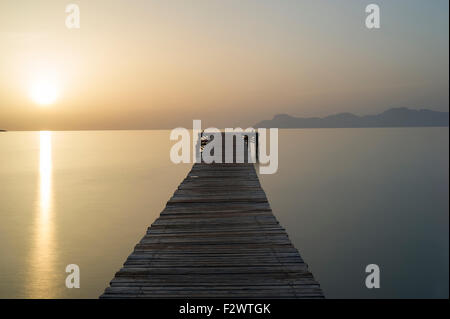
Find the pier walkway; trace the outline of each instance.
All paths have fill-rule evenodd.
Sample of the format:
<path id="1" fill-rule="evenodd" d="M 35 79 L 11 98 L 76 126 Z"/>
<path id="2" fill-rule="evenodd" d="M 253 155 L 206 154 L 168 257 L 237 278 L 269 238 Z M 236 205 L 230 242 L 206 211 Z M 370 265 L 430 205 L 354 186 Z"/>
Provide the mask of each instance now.
<path id="1" fill-rule="evenodd" d="M 322 290 L 298 252 L 289 239 L 287 233 L 275 218 L 252 163 L 210 164 L 196 163 L 170 199 L 157 220 L 148 228 L 147 232 L 110 283 L 101 298 L 323 298 Z"/>

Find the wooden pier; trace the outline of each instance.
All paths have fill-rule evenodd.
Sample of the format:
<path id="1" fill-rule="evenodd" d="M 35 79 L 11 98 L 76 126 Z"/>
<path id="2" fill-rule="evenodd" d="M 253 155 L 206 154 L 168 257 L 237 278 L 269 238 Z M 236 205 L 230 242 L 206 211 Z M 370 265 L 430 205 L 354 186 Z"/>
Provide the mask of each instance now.
<path id="1" fill-rule="evenodd" d="M 157 220 L 148 228 L 147 232 L 110 283 L 101 298 L 323 298 L 322 290 L 286 233 L 274 216 L 252 163 L 209 164 L 196 163 L 170 199 Z"/>

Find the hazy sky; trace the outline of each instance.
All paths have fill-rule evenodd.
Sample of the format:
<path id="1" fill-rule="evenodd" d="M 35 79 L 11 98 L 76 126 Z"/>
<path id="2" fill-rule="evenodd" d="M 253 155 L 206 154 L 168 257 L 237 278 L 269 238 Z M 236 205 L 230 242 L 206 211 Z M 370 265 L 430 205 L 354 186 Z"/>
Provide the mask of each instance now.
<path id="1" fill-rule="evenodd" d="M 448 73 L 449 61 L 449 0 L 373 0 L 369 1 L 357 0 L 235 0 L 160 0 L 84 0 L 80 1 L 48 0 L 1 0 L 0 5 L 0 127 L 11 130 L 44 129 L 173 128 L 177 126 L 192 127 L 192 119 L 200 119 L 207 125 L 220 128 L 252 125 L 277 113 L 286 113 L 296 116 L 320 116 L 338 112 L 352 112 L 358 114 L 376 113 L 391 107 L 429 108 L 444 111 L 449 109 Z M 58 97 L 54 103 L 45 107 L 40 106 L 29 96 L 34 84 L 49 74 L 57 81 Z M 368 30 L 365 26 L 365 6 L 375 2 L 381 6 L 381 30 Z M 70 3 L 78 3 L 81 13 L 81 28 L 69 30 L 65 25 L 65 6 Z"/>

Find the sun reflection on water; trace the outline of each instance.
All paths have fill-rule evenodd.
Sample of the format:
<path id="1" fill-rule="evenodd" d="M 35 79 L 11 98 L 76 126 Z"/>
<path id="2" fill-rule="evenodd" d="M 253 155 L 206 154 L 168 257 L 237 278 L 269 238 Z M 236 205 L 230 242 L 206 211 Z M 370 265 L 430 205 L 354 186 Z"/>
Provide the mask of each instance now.
<path id="1" fill-rule="evenodd" d="M 52 197 L 52 133 L 47 131 L 41 131 L 39 137 L 40 152 L 39 163 L 39 186 L 38 201 L 35 221 L 33 227 L 34 232 L 32 249 L 30 261 L 30 278 L 27 291 L 29 292 L 31 298 L 50 298 L 55 296 L 52 287 L 55 283 L 55 274 L 54 263 L 55 251 L 53 234 Z"/>

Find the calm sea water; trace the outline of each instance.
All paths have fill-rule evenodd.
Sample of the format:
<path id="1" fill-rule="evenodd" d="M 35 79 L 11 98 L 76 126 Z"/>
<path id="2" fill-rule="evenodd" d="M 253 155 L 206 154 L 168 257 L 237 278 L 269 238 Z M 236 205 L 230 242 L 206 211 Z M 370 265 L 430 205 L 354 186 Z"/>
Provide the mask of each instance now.
<path id="1" fill-rule="evenodd" d="M 283 130 L 279 132 L 279 169 L 276 175 L 261 175 L 261 181 L 275 214 L 306 261 L 329 298 L 378 298 L 435 297 L 448 298 L 449 292 L 449 145 L 449 128 L 383 128 L 379 129 L 329 129 Z M 97 298 L 153 221 L 190 168 L 188 164 L 176 165 L 169 161 L 169 131 L 98 131 L 94 132 L 0 132 L 0 298 Z M 365 287 L 365 266 L 372 263 L 379 265 L 381 272 L 381 289 L 369 290 Z M 81 271 L 81 289 L 67 289 L 65 285 L 67 264 L 78 264 Z"/>

